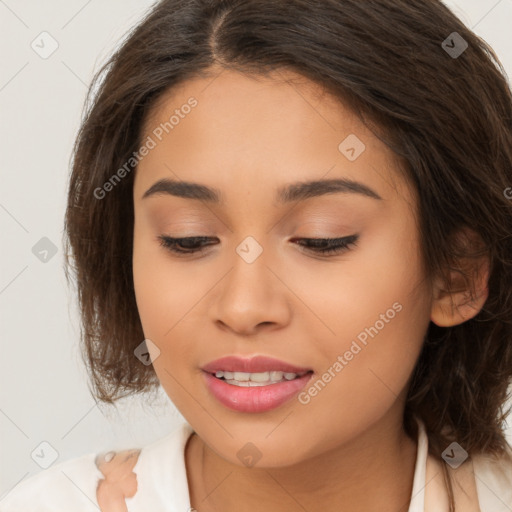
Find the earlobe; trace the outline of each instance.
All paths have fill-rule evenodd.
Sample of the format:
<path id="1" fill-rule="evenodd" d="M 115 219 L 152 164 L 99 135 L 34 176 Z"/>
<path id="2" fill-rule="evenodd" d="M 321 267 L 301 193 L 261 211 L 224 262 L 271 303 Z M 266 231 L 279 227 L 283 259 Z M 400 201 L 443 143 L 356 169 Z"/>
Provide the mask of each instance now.
<path id="1" fill-rule="evenodd" d="M 469 291 L 454 293 L 445 293 L 434 301 L 432 305 L 431 318 L 432 322 L 441 327 L 449 327 L 460 324 L 474 317 L 480 312 L 488 297 L 488 288 L 486 285 L 473 300 Z"/>
<path id="2" fill-rule="evenodd" d="M 488 284 L 490 268 L 489 256 L 485 255 L 477 259 L 466 259 L 460 267 L 466 269 L 467 281 L 461 271 L 451 270 L 448 283 L 439 277 L 434 282 L 431 316 L 431 321 L 441 327 L 449 327 L 461 324 L 477 315 L 483 307 L 489 295 Z"/>

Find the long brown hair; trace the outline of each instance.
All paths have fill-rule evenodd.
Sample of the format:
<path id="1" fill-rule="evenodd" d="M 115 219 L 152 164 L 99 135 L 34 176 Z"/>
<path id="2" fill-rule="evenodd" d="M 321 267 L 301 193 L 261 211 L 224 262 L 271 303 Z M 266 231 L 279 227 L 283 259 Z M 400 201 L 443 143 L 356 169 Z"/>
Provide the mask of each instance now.
<path id="1" fill-rule="evenodd" d="M 152 390 L 160 385 L 153 369 L 134 358 L 134 350 L 144 338 L 135 300 L 131 262 L 133 230 L 133 179 L 136 166 L 130 158 L 140 145 L 141 127 L 146 114 L 163 93 L 179 83 L 198 76 L 207 76 L 212 65 L 257 74 L 287 68 L 325 87 L 378 128 L 378 135 L 405 162 L 401 171 L 417 191 L 422 254 L 428 279 L 443 275 L 448 283 L 450 269 L 469 276 L 458 262 L 487 254 L 490 260 L 489 297 L 477 317 L 449 328 L 429 324 L 421 354 L 411 378 L 404 414 L 404 425 L 410 436 L 416 435 L 414 414 L 424 421 L 429 437 L 429 450 L 438 457 L 454 439 L 471 454 L 482 452 L 504 454 L 507 445 L 503 430 L 506 415 L 503 409 L 512 372 L 512 201 L 506 191 L 512 187 L 512 98 L 503 67 L 491 47 L 469 29 L 438 0 L 283 0 L 163 0 L 153 7 L 94 78 L 86 102 L 84 117 L 74 150 L 65 225 L 69 255 L 67 277 L 72 269 L 76 282 L 82 318 L 83 353 L 97 398 L 111 404 L 124 395 Z M 484 244 L 480 248 L 454 235 L 467 226 L 480 236 Z M 107 197 L 98 198 L 98 191 L 124 165 L 126 176 L 115 182 Z M 464 40 L 468 47 L 458 56 L 449 52 L 444 41 L 453 49 L 455 39 L 460 46 Z"/>

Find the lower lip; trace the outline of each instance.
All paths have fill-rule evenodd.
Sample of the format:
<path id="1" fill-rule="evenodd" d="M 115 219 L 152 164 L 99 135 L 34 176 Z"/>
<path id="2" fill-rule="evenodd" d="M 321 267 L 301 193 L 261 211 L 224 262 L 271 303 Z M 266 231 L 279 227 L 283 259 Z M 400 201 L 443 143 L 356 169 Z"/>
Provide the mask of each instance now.
<path id="1" fill-rule="evenodd" d="M 292 380 L 264 386 L 250 387 L 242 387 L 230 384 L 220 379 L 209 373 L 204 372 L 207 387 L 217 400 L 230 409 L 240 412 L 247 412 L 251 413 L 264 412 L 278 407 L 288 401 L 302 389 L 312 377 L 313 373 L 308 373 L 301 377 Z"/>

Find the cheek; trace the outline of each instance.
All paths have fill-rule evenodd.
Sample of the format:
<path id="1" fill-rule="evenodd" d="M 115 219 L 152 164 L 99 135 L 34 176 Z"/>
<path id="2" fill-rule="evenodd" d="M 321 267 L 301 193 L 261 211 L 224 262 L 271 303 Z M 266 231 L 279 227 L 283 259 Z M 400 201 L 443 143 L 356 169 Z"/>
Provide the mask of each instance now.
<path id="1" fill-rule="evenodd" d="M 172 385 L 173 379 L 163 370 L 167 369 L 172 374 L 186 374 L 186 366 L 178 363 L 191 359 L 194 345 L 190 343 L 190 339 L 197 329 L 197 319 L 191 309 L 197 308 L 200 301 L 212 284 L 208 282 L 201 284 L 201 280 L 197 279 L 197 273 L 193 274 L 186 267 L 187 263 L 178 261 L 174 258 L 155 240 L 156 234 L 145 228 L 136 225 L 134 232 L 133 264 L 133 280 L 138 311 L 145 338 L 151 340 L 160 350 L 159 356 L 152 363 L 161 381 L 166 382 L 170 379 Z"/>
<path id="2" fill-rule="evenodd" d="M 339 422 L 344 420 L 344 411 L 353 411 L 355 418 L 359 415 L 370 419 L 384 413 L 404 390 L 421 351 L 424 336 L 430 320 L 430 308 L 428 291 L 422 276 L 420 255 L 417 244 L 405 235 L 392 237 L 383 230 L 382 235 L 372 239 L 372 247 L 367 247 L 352 264 L 350 272 L 342 274 L 329 293 L 337 293 L 337 299 L 325 314 L 337 336 L 324 347 L 329 353 L 327 367 L 332 366 L 340 355 L 343 359 L 342 370 L 338 364 L 334 385 L 329 384 L 321 394 L 324 405 L 338 403 L 344 407 L 331 409 Z"/>
<path id="3" fill-rule="evenodd" d="M 382 361 L 399 351 L 405 342 L 421 339 L 428 325 L 430 314 L 429 294 L 424 282 L 419 244 L 415 237 L 411 219 L 405 219 L 401 226 L 388 220 L 367 230 L 363 235 L 358 246 L 340 261 L 316 267 L 315 272 L 304 272 L 294 287 L 300 297 L 307 297 L 307 302 L 323 323 L 322 337 L 327 343 L 315 344 L 315 351 L 320 351 L 331 358 L 350 349 L 352 340 L 359 340 L 361 346 L 378 343 L 380 350 L 375 357 Z"/>
<path id="4" fill-rule="evenodd" d="M 421 308 L 416 308 L 409 296 L 392 293 L 390 298 L 383 293 L 384 300 L 361 313 L 355 304 L 332 318 L 336 337 L 323 336 L 323 368 L 319 368 L 319 374 L 302 395 L 299 410 L 307 428 L 315 429 L 317 425 L 333 425 L 317 440 L 322 449 L 336 444 L 340 437 L 350 439 L 377 422 L 393 408 L 403 405 L 400 397 L 405 398 L 407 384 L 421 351 L 423 336 L 428 324 L 428 315 L 421 315 Z M 398 301 L 391 301 L 398 296 Z"/>
<path id="5" fill-rule="evenodd" d="M 190 350 L 185 332 L 191 332 L 192 328 L 187 322 L 187 310 L 197 301 L 189 296 L 194 294 L 190 287 L 183 286 L 180 280 L 183 272 L 173 272 L 173 268 L 163 248 L 145 231 L 135 229 L 133 255 L 133 279 L 137 306 L 145 338 L 150 340 L 158 347 L 159 353 L 150 351 L 153 367 L 163 389 L 179 410 L 186 409 L 186 402 L 176 382 L 185 382 L 187 378 L 183 363 L 189 356 L 186 352 Z"/>
<path id="6" fill-rule="evenodd" d="M 133 276 L 135 293 L 138 310 L 145 336 L 150 339 L 162 341 L 167 337 L 179 317 L 184 303 L 188 303 L 184 294 L 190 293 L 190 288 L 183 287 L 180 281 L 183 272 L 172 272 L 172 267 L 164 248 L 160 246 L 152 232 L 148 228 L 136 226 L 134 232 L 133 262 Z"/>

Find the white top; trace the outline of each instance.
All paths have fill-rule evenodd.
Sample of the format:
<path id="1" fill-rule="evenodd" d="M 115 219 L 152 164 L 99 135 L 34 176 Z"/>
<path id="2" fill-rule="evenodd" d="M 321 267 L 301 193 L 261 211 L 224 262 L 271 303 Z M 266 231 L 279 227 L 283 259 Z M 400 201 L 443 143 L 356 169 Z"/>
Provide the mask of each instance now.
<path id="1" fill-rule="evenodd" d="M 96 454 L 92 453 L 56 464 L 18 484 L 0 500 L 0 512 L 100 512 L 96 494 L 96 488 L 103 475 L 95 464 Z M 185 445 L 193 430 L 189 423 L 183 423 L 180 427 L 159 440 L 142 448 L 133 470 L 137 478 L 137 492 L 132 498 L 126 498 L 127 512 L 190 512 L 190 504 L 184 454 Z M 469 459 L 473 465 L 464 464 L 459 467 L 470 467 L 473 481 L 476 485 L 476 492 L 469 498 L 468 505 L 456 512 L 512 512 L 512 462 L 480 455 Z M 448 512 L 448 502 L 445 495 L 441 463 L 427 453 L 428 441 L 423 423 L 418 421 L 418 445 L 410 507 L 408 512 Z"/>

